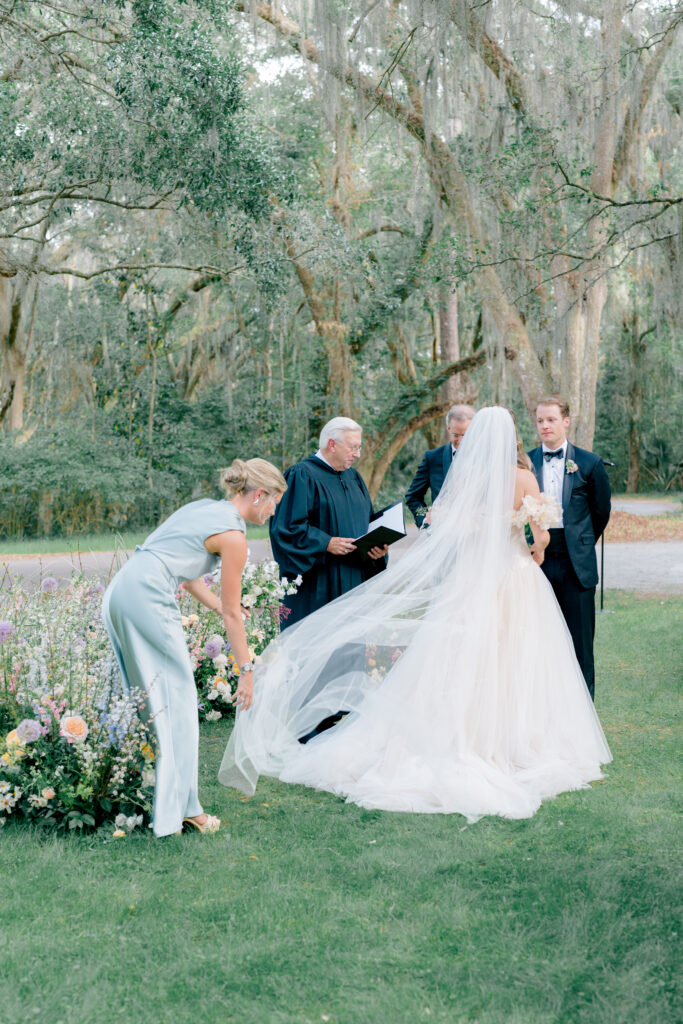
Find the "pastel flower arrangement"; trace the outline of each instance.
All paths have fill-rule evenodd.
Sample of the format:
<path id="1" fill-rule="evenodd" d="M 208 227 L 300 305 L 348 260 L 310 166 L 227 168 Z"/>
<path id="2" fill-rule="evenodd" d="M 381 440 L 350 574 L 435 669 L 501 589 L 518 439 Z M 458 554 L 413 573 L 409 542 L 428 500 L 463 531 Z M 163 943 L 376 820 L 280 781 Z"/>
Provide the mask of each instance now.
<path id="1" fill-rule="evenodd" d="M 404 647 L 393 645 L 386 645 L 366 644 L 365 655 L 366 671 L 372 683 L 378 683 L 383 680 L 388 671 L 390 671 L 403 654 Z"/>
<path id="2" fill-rule="evenodd" d="M 138 693 L 124 694 L 118 670 L 100 614 L 103 585 L 77 576 L 62 592 L 49 576 L 33 594 L 4 582 L 0 595 L 0 826 L 8 820 L 26 820 L 70 831 L 89 831 L 121 816 L 141 827 L 150 820 L 155 772 L 148 770 L 154 757 L 152 727 L 143 720 L 144 696 Z"/>
<path id="3" fill-rule="evenodd" d="M 154 728 L 145 716 L 146 696 L 139 692 L 124 693 L 117 664 L 101 617 L 102 583 L 75 576 L 68 587 L 60 591 L 56 581 L 48 576 L 34 593 L 5 583 L 0 591 L 0 827 L 10 820 L 25 820 L 69 831 L 89 831 L 106 826 L 113 838 L 124 838 L 150 823 L 155 779 Z M 200 719 L 211 722 L 233 713 L 232 698 L 239 674 L 218 614 L 208 611 L 181 588 L 178 601 L 197 686 Z M 301 580 L 280 579 L 277 563 L 270 561 L 246 565 L 241 586 L 250 656 L 255 660 L 280 630 L 283 596 L 295 593 Z M 204 581 L 218 594 L 218 583 L 209 575 Z"/>
<path id="4" fill-rule="evenodd" d="M 198 705 L 200 720 L 213 722 L 234 713 L 233 700 L 239 677 L 239 670 L 223 630 L 223 623 L 219 614 L 208 611 L 181 588 L 178 597 L 183 624 L 198 692 Z M 282 602 L 284 597 L 295 593 L 301 582 L 301 576 L 292 581 L 280 577 L 277 562 L 269 560 L 257 563 L 247 562 L 242 577 L 242 606 L 245 610 L 245 626 L 250 657 L 257 660 L 267 645 L 279 632 L 283 613 Z M 220 590 L 217 577 L 207 576 L 203 580 L 217 595 Z"/>
<path id="5" fill-rule="evenodd" d="M 565 472 L 568 474 L 572 474 L 578 471 L 578 465 L 571 459 L 567 459 L 565 465 Z"/>

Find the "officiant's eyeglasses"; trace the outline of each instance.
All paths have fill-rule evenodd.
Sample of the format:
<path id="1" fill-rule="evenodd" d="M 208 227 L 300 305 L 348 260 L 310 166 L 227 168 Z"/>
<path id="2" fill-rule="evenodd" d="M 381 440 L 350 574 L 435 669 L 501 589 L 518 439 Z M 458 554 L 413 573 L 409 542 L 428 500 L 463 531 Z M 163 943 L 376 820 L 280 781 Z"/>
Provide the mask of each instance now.
<path id="1" fill-rule="evenodd" d="M 362 447 L 361 445 L 351 445 L 344 441 L 336 441 L 336 444 L 340 444 L 347 448 L 351 453 L 356 454 L 360 454 Z"/>

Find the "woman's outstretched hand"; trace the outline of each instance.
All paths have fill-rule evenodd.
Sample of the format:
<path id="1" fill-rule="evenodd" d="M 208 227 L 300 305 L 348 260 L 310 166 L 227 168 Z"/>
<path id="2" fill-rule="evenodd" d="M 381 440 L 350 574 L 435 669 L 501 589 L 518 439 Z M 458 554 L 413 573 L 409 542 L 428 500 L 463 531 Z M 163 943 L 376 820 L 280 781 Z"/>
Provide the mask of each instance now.
<path id="1" fill-rule="evenodd" d="M 251 707 L 253 700 L 253 672 L 250 672 L 240 674 L 238 686 L 232 698 L 232 701 L 238 710 L 246 711 Z"/>

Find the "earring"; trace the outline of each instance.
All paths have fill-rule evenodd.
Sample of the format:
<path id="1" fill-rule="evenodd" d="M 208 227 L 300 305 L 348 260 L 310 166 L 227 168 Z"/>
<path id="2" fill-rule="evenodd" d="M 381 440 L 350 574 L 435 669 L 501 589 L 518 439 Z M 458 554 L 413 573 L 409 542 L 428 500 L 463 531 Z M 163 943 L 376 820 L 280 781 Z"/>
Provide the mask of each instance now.
<path id="1" fill-rule="evenodd" d="M 254 500 L 253 505 L 255 506 L 259 504 L 259 500 L 258 498 Z"/>

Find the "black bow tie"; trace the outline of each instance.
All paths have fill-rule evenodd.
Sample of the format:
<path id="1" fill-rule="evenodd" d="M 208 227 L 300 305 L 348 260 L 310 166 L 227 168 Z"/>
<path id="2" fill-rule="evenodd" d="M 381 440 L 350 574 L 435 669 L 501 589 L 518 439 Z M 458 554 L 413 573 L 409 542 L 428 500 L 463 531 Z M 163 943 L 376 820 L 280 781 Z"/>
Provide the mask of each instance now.
<path id="1" fill-rule="evenodd" d="M 564 449 L 562 448 L 555 451 L 545 451 L 543 455 L 545 461 L 549 461 L 554 458 L 563 458 L 564 454 Z"/>

